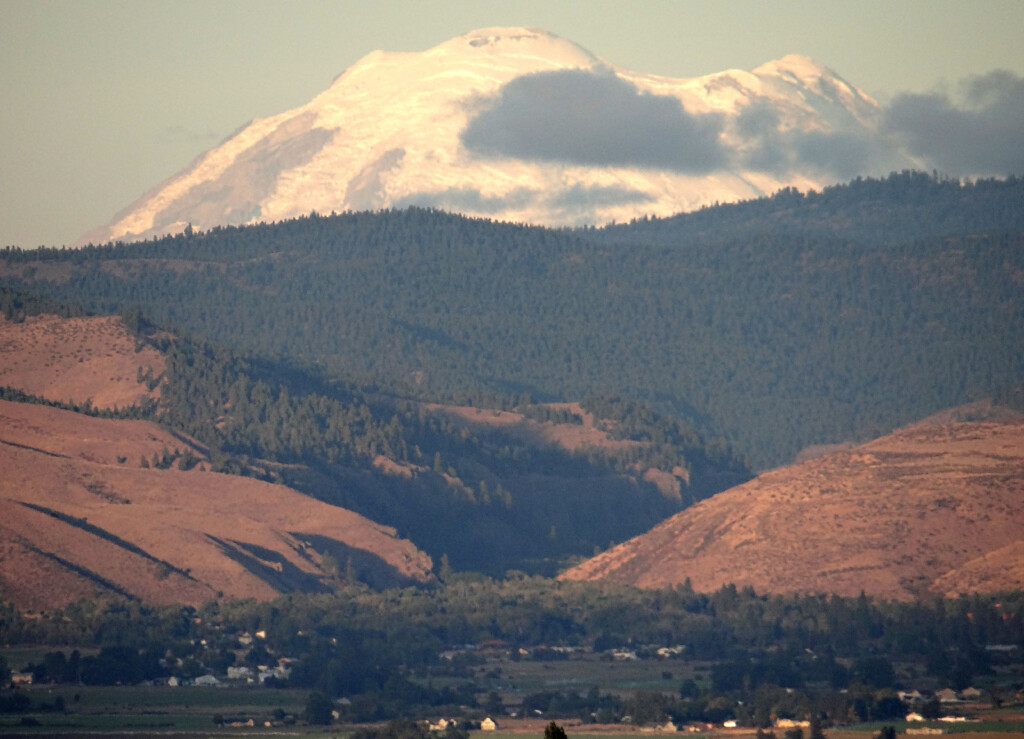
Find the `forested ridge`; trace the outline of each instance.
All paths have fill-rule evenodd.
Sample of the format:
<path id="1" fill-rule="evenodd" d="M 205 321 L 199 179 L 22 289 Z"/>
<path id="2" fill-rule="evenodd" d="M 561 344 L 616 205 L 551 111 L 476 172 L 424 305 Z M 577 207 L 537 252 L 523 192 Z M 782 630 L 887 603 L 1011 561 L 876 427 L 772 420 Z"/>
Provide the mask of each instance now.
<path id="1" fill-rule="evenodd" d="M 1020 206 L 1024 182 L 1020 179 L 966 181 L 906 170 L 883 179 L 865 178 L 806 192 L 791 187 L 757 200 L 703 207 L 696 211 L 663 218 L 647 218 L 585 231 L 589 238 L 614 243 L 625 240 L 631 243 L 665 243 L 669 240 L 678 245 L 754 235 L 768 230 L 806 236 L 829 236 L 867 245 L 884 246 L 955 233 L 985 232 L 994 228 L 1017 230 L 1024 228 L 1024 213 Z"/>
<path id="2" fill-rule="evenodd" d="M 527 441 L 498 429 L 470 428 L 416 401 L 321 378 L 279 362 L 241 357 L 181 340 L 155 339 L 168 360 L 156 419 L 207 444 L 216 470 L 264 476 L 392 526 L 435 558 L 449 557 L 453 567 L 499 573 L 513 567 L 553 574 L 564 556 L 584 554 L 642 532 L 682 507 L 749 478 L 745 465 L 722 440 L 705 441 L 696 431 L 637 403 L 605 398 L 587 399 L 599 419 L 608 419 L 617 437 L 641 442 L 624 449 L 585 449 L 574 453 L 554 445 Z M 648 468 L 685 470 L 689 481 L 676 496 L 666 494 L 639 476 Z M 399 474 L 382 473 L 375 464 L 381 456 L 403 468 Z M 544 406 L 527 406 L 523 410 L 538 415 Z"/>
<path id="3" fill-rule="evenodd" d="M 279 358 L 403 394 L 445 399 L 476 394 L 529 395 L 540 401 L 576 400 L 591 394 L 639 399 L 731 441 L 757 468 L 787 462 L 806 444 L 870 438 L 944 408 L 995 394 L 1019 382 L 1024 366 L 1021 286 L 1024 282 L 1023 182 L 1015 179 L 966 183 L 906 172 L 883 180 L 860 180 L 810 195 L 787 190 L 771 198 L 715 208 L 662 221 L 643 221 L 601 230 L 555 230 L 473 220 L 428 210 L 313 216 L 279 224 L 189 233 L 145 243 L 86 247 L 81 250 L 3 251 L 0 269 L 5 284 L 104 312 L 140 305 L 157 323 L 241 353 Z"/>

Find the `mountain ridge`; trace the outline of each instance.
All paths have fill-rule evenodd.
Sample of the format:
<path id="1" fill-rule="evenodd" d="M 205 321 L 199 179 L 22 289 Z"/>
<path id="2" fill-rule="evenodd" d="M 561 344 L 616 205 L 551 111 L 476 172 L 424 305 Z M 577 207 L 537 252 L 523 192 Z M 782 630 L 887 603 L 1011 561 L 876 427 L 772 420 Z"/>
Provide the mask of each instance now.
<path id="1" fill-rule="evenodd" d="M 868 141 L 877 131 L 878 103 L 827 68 L 799 55 L 789 55 L 746 72 L 728 71 L 692 79 L 676 79 L 623 69 L 568 41 L 538 28 L 480 28 L 422 52 L 372 52 L 338 75 L 328 88 L 301 107 L 251 122 L 115 216 L 114 220 L 83 235 L 76 244 L 141 239 L 198 228 L 282 220 L 308 214 L 422 205 L 501 220 L 561 226 L 622 221 L 648 214 L 664 216 L 708 204 L 759 196 L 786 186 L 819 187 L 834 180 L 835 151 L 852 152 L 882 172 L 914 165 L 912 157 Z"/>
<path id="2" fill-rule="evenodd" d="M 868 439 L 945 408 L 992 396 L 1019 381 L 1020 294 L 1023 180 L 962 182 L 915 173 L 903 173 L 804 193 L 786 189 L 769 198 L 599 229 L 559 230 L 494 222 L 420 209 L 307 217 L 277 224 L 223 228 L 149 242 L 74 250 L 6 251 L 0 261 L 0 277 L 8 285 L 105 313 L 142 304 L 156 323 L 240 353 L 282 357 L 335 377 L 361 377 L 409 396 L 452 400 L 481 393 L 571 402 L 595 393 L 625 396 L 699 423 L 709 437 L 725 436 L 758 468 L 787 463 L 805 446 Z"/>

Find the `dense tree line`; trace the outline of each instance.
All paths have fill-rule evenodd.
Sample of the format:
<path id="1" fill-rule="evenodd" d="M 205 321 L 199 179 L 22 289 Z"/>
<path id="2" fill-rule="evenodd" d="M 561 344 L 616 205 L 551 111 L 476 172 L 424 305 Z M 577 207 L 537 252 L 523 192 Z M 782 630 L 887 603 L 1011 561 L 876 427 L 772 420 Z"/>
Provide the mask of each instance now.
<path id="1" fill-rule="evenodd" d="M 22 322 L 26 317 L 44 314 L 56 315 L 64 318 L 81 317 L 87 315 L 87 311 L 79 305 L 64 303 L 17 290 L 13 290 L 5 287 L 0 287 L 0 312 L 6 320 L 13 322 Z"/>
<path id="2" fill-rule="evenodd" d="M 89 398 L 80 403 L 58 401 L 27 393 L 18 389 L 0 385 L 0 400 L 14 402 L 44 405 L 102 418 L 136 419 L 153 417 L 156 409 L 156 403 L 148 398 L 136 405 L 119 408 L 95 408 Z"/>
<path id="3" fill-rule="evenodd" d="M 307 217 L 280 224 L 218 229 L 135 244 L 117 244 L 74 250 L 3 251 L 4 283 L 106 313 L 139 305 L 157 322 L 245 354 L 280 358 L 418 397 L 531 396 L 537 401 L 574 400 L 592 394 L 640 399 L 712 435 L 727 438 L 758 467 L 786 462 L 805 444 L 867 438 L 949 406 L 986 397 L 1018 382 L 1024 368 L 1024 334 L 1019 276 L 1024 270 L 1020 179 L 966 183 L 907 173 L 804 194 L 788 190 L 766 199 L 601 230 L 554 230 L 473 220 L 426 210 Z M 53 263 L 72 266 L 68 280 L 47 280 Z"/>
<path id="4" fill-rule="evenodd" d="M 984 232 L 993 229 L 1024 229 L 1024 215 L 1018 205 L 1024 191 L 1024 181 L 1019 177 L 968 181 L 915 171 L 902 171 L 881 179 L 859 177 L 850 182 L 804 192 L 789 186 L 771 196 L 733 204 L 705 206 L 696 211 L 663 218 L 651 217 L 585 231 L 590 238 L 608 243 L 628 242 L 654 244 L 675 243 L 679 246 L 756 235 L 765 231 L 767 221 L 773 231 L 798 236 L 841 238 L 852 242 L 882 247 L 955 233 Z"/>

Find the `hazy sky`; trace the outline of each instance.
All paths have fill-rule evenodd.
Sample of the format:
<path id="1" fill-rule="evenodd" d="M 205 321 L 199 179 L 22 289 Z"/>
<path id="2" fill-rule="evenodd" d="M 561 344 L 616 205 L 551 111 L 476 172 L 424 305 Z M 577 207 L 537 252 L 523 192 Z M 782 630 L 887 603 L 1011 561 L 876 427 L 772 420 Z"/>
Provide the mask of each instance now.
<path id="1" fill-rule="evenodd" d="M 748 69 L 791 52 L 810 56 L 886 104 L 901 92 L 956 94 L 962 81 L 1000 68 L 1024 77 L 1024 0 L 899 0 L 700 2 L 657 0 L 496 1 L 160 0 L 0 0 L 0 246 L 68 245 L 251 120 L 300 106 L 325 89 L 338 74 L 371 50 L 421 51 L 478 27 L 510 25 L 538 26 L 575 42 L 608 61 L 627 68 L 674 77 L 692 77 L 732 68 Z"/>

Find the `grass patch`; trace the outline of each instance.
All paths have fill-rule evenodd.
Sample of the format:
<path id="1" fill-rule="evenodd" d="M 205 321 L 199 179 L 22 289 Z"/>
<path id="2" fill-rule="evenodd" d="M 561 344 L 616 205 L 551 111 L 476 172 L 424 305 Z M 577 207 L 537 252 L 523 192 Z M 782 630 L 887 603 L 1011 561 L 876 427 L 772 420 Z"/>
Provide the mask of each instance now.
<path id="1" fill-rule="evenodd" d="M 695 671 L 693 663 L 670 660 L 650 660 L 613 662 L 590 656 L 583 658 L 547 662 L 527 660 L 516 662 L 502 662 L 500 675 L 494 682 L 499 685 L 499 693 L 502 689 L 521 694 L 527 694 L 544 691 L 585 692 L 595 686 L 603 693 L 628 694 L 641 689 L 675 693 L 684 679 L 695 678 L 700 682 L 700 670 Z M 474 678 L 478 684 L 486 684 L 486 676 L 496 666 L 490 664 L 477 668 Z"/>
<path id="2" fill-rule="evenodd" d="M 217 688 L 150 686 L 34 686 L 27 691 L 35 703 L 41 702 L 52 703 L 59 696 L 64 699 L 66 713 L 28 713 L 26 717 L 37 722 L 39 726 L 21 726 L 22 715 L 0 716 L 0 735 L 7 736 L 12 732 L 42 735 L 115 732 L 183 732 L 193 735 L 233 730 L 228 727 L 222 729 L 214 723 L 214 715 L 252 718 L 258 727 L 270 719 L 275 709 L 279 708 L 290 714 L 300 714 L 305 704 L 309 692 L 302 690 L 276 690 L 254 686 Z"/>

